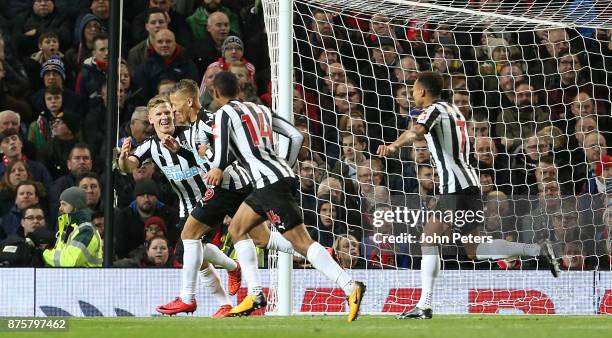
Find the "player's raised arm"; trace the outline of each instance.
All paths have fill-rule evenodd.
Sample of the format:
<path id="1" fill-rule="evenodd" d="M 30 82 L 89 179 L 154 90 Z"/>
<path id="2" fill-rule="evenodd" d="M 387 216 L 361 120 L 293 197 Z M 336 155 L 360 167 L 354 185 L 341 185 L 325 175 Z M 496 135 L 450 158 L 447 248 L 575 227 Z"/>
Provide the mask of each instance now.
<path id="1" fill-rule="evenodd" d="M 427 133 L 427 129 L 423 124 L 414 123 L 412 128 L 403 132 L 395 141 L 390 144 L 386 145 L 380 145 L 376 153 L 381 156 L 387 156 L 397 151 L 401 147 L 405 145 L 412 144 L 414 140 L 421 137 Z"/>
<path id="2" fill-rule="evenodd" d="M 135 169 L 139 167 L 140 161 L 138 157 L 130 154 L 131 148 L 131 144 L 132 140 L 131 137 L 126 137 L 123 142 L 120 153 L 118 159 L 118 167 L 121 172 L 126 173 L 131 173 Z"/>
<path id="3" fill-rule="evenodd" d="M 300 149 L 304 140 L 302 133 L 289 122 L 276 114 L 272 114 L 272 127 L 273 131 L 278 133 L 289 138 L 289 146 L 287 155 L 286 159 L 287 163 L 290 167 L 293 167 L 298 157 Z"/>

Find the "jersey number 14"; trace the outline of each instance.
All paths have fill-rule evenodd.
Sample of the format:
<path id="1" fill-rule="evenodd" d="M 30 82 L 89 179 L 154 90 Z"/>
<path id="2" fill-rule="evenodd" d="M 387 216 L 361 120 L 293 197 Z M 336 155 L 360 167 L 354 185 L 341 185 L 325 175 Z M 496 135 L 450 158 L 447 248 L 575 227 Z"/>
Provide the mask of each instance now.
<path id="1" fill-rule="evenodd" d="M 272 137 L 272 133 L 270 127 L 266 122 L 265 116 L 261 111 L 256 115 L 258 115 L 259 122 L 258 125 L 260 129 L 259 134 L 262 139 L 268 139 L 264 141 L 266 144 L 270 144 L 270 140 Z M 257 146 L 260 144 L 258 134 L 252 116 L 248 114 L 243 114 L 241 117 L 242 121 L 246 123 L 248 131 L 254 145 Z"/>

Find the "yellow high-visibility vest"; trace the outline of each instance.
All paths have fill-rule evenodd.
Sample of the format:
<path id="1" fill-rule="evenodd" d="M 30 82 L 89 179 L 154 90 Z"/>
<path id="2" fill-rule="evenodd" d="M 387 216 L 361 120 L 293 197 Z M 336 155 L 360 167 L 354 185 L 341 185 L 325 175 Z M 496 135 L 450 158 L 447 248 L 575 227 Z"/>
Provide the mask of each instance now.
<path id="1" fill-rule="evenodd" d="M 64 214 L 58 217 L 58 224 L 59 230 L 57 234 L 56 244 L 53 249 L 48 249 L 43 252 L 43 259 L 46 265 L 54 267 L 101 267 L 103 260 L 103 246 L 102 241 L 98 232 L 94 225 L 90 222 L 84 222 L 77 224 L 78 217 L 74 214 Z M 68 228 L 71 227 L 73 231 L 68 235 L 68 239 L 64 238 Z M 75 221 L 71 221 L 71 215 L 72 215 Z"/>

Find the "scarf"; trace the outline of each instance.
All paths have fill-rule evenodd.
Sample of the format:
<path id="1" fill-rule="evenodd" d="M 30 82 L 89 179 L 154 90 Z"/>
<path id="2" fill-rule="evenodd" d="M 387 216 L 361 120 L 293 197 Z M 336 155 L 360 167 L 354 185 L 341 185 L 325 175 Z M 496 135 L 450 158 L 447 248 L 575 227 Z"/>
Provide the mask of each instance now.
<path id="1" fill-rule="evenodd" d="M 12 163 L 12 161 L 5 155 L 3 155 L 2 160 L 3 165 L 6 167 Z M 22 154 L 20 159 L 24 162 L 28 161 L 27 160 L 27 157 L 23 154 Z"/>

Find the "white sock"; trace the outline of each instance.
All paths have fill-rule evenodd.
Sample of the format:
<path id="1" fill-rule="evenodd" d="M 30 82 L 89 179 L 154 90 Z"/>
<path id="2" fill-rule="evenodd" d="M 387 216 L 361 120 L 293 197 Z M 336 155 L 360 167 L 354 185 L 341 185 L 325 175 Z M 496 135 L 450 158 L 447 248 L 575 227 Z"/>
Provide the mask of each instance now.
<path id="1" fill-rule="evenodd" d="M 422 253 L 421 268 L 421 295 L 420 299 L 416 305 L 416 307 L 423 309 L 430 309 L 432 301 L 434 285 L 440 269 L 440 262 L 438 254 L 438 246 L 422 246 L 421 249 Z"/>
<path id="2" fill-rule="evenodd" d="M 182 240 L 184 251 L 183 256 L 182 279 L 182 285 L 180 295 L 180 297 L 184 303 L 189 304 L 192 302 L 195 296 L 195 291 L 197 279 L 197 275 L 203 260 L 202 258 L 203 252 L 200 240 Z"/>
<path id="3" fill-rule="evenodd" d="M 530 244 L 511 242 L 505 240 L 497 239 L 489 243 L 481 243 L 476 250 L 476 255 L 478 259 L 498 259 L 507 258 L 515 256 L 538 256 L 540 253 L 540 246 L 536 244 Z"/>
<path id="4" fill-rule="evenodd" d="M 256 250 L 254 243 L 250 238 L 246 240 L 242 240 L 234 244 L 234 245 L 241 268 L 242 275 L 247 283 L 248 291 L 248 295 L 256 295 L 263 291 L 258 274 L 258 266 Z"/>
<path id="5" fill-rule="evenodd" d="M 203 259 L 215 265 L 221 266 L 223 268 L 228 271 L 234 271 L 237 267 L 237 262 L 230 258 L 214 244 L 207 243 L 202 245 L 203 247 Z"/>
<path id="6" fill-rule="evenodd" d="M 302 255 L 295 251 L 291 243 L 280 233 L 275 231 L 271 231 L 269 240 L 267 244 L 266 248 L 270 250 L 275 250 L 286 253 L 291 254 L 297 257 L 304 258 Z"/>
<path id="7" fill-rule="evenodd" d="M 337 284 L 341 288 L 342 288 L 347 296 L 352 292 L 352 279 L 345 270 L 342 269 L 333 259 L 321 244 L 315 242 L 307 249 L 307 259 L 316 269 L 329 279 Z"/>
<path id="8" fill-rule="evenodd" d="M 232 304 L 228 294 L 227 294 L 222 285 L 220 277 L 218 273 L 212 264 L 208 264 L 210 265 L 205 269 L 200 271 L 200 278 L 206 288 L 208 288 L 211 293 L 219 303 L 221 305 Z"/>

